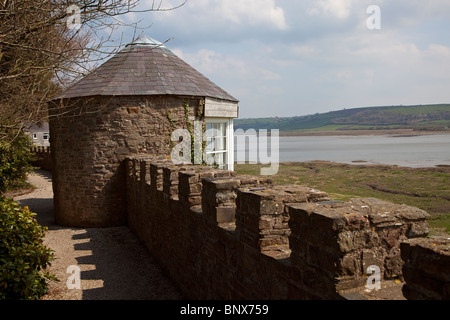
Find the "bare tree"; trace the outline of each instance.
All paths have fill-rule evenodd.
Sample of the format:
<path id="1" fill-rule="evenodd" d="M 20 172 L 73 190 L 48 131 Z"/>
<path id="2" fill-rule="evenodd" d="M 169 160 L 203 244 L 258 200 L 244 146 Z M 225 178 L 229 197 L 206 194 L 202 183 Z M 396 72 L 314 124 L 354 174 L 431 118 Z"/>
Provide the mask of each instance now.
<path id="1" fill-rule="evenodd" d="M 147 6 L 142 8 L 139 0 L 14 0 L 0 0 L 0 141 L 12 137 L 4 132 L 19 132 L 27 122 L 38 122 L 45 119 L 47 102 L 61 90 L 86 74 L 100 62 L 114 54 L 123 47 L 122 38 L 117 32 L 124 27 L 132 28 L 133 39 L 138 37 L 141 30 L 150 27 L 140 25 L 140 21 L 126 24 L 121 17 L 130 13 L 137 13 L 173 10 L 184 5 L 187 0 L 180 0 L 177 4 L 166 7 L 163 0 L 146 1 Z"/>

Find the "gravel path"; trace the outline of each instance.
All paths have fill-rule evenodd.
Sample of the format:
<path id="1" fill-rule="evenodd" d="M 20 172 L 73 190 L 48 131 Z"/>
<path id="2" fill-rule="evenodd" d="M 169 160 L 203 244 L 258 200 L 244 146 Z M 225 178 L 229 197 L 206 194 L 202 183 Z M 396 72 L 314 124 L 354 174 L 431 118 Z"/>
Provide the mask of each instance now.
<path id="1" fill-rule="evenodd" d="M 82 229 L 57 226 L 54 221 L 53 194 L 51 182 L 51 174 L 45 171 L 38 170 L 29 176 L 29 182 L 38 188 L 33 193 L 13 198 L 23 206 L 28 206 L 30 210 L 38 214 L 37 219 L 41 225 L 48 227 L 45 244 L 54 251 L 55 259 L 49 269 L 60 280 L 49 284 L 50 293 L 42 299 L 47 300 L 179 300 L 181 296 L 170 282 L 164 275 L 154 259 L 131 231 L 127 227 L 109 228 L 94 228 Z M 67 283 L 76 284 L 73 273 L 67 273 L 69 266 L 79 267 L 80 272 L 80 289 L 69 289 Z"/>

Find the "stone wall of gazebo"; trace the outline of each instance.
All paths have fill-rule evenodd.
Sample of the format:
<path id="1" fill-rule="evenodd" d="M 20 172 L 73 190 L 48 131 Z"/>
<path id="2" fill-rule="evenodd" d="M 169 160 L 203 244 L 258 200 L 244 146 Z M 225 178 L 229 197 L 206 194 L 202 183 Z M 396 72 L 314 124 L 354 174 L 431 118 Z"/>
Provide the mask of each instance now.
<path id="1" fill-rule="evenodd" d="M 53 183 L 56 224 L 76 227 L 89 227 L 118 226 L 126 224 L 126 197 L 124 160 L 127 156 L 141 154 L 164 157 L 170 155 L 174 143 L 170 141 L 172 133 L 175 129 L 187 129 L 189 122 L 203 117 L 203 99 L 194 97 L 161 95 L 156 96 L 86 97 L 67 100 L 56 100 L 50 105 L 49 112 L 51 138 Z M 61 101 L 65 106 L 61 108 Z"/>

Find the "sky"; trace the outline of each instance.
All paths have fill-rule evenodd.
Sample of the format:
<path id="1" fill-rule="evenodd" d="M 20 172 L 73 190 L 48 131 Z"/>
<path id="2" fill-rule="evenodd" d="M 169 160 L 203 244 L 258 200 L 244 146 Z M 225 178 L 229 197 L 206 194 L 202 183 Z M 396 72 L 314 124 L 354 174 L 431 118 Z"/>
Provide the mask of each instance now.
<path id="1" fill-rule="evenodd" d="M 181 58 L 240 101 L 240 118 L 281 117 L 299 116 L 357 107 L 450 103 L 450 1 L 444 0 L 190 0 L 186 4 L 175 10 L 161 12 L 131 13 L 121 18 L 128 23 L 140 21 L 139 26 L 151 26 L 142 32 L 146 35 L 162 42 L 169 40 L 165 45 Z M 183 0 L 162 0 L 162 8 L 168 8 L 179 5 Z M 153 0 L 142 0 L 138 8 L 147 8 L 153 4 Z M 379 14 L 369 8 L 375 5 L 380 9 Z"/>

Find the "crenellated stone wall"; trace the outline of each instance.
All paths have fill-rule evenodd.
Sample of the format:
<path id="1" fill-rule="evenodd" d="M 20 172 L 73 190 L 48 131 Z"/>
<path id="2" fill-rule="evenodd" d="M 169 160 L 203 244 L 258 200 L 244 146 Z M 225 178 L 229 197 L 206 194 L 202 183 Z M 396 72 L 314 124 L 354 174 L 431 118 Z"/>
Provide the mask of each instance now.
<path id="1" fill-rule="evenodd" d="M 427 213 L 417 208 L 389 203 L 376 199 L 352 199 L 346 202 L 331 201 L 326 193 L 303 186 L 275 186 L 270 179 L 250 176 L 239 176 L 229 171 L 215 170 L 205 166 L 173 165 L 172 160 L 142 157 L 126 158 L 128 225 L 142 241 L 186 297 L 190 299 L 341 299 L 341 291 L 364 286 L 367 279 L 366 271 L 369 266 L 379 266 L 383 280 L 402 278 L 402 262 L 400 254 L 400 245 L 404 240 L 425 236 L 428 232 Z"/>
<path id="2" fill-rule="evenodd" d="M 277 247 L 284 247 L 289 248 L 289 237 L 291 233 L 289 223 L 290 218 L 288 206 L 297 203 L 302 203 L 324 201 L 330 200 L 327 194 L 307 187 L 295 186 L 246 187 L 241 186 L 237 191 L 237 203 L 236 226 L 239 240 L 262 251 L 274 249 Z"/>
<path id="3" fill-rule="evenodd" d="M 394 279 L 402 276 L 402 262 L 400 254 L 400 243 L 408 238 L 426 236 L 428 232 L 427 213 L 420 209 L 404 205 L 398 205 L 372 198 L 357 198 L 344 203 L 335 203 L 307 204 L 295 205 L 290 208 L 291 246 L 292 253 L 291 258 L 303 273 L 312 266 L 316 267 L 314 272 L 319 273 L 323 278 L 325 283 L 332 283 L 330 289 L 344 290 L 364 286 L 367 280 L 367 267 L 376 265 L 380 270 L 383 279 Z"/>
<path id="4" fill-rule="evenodd" d="M 422 239 L 410 239 L 401 243 L 401 254 L 404 261 L 403 270 L 404 279 L 406 283 L 403 287 L 403 293 L 406 298 L 412 300 L 450 300 L 450 238 L 432 238 Z"/>
<path id="5" fill-rule="evenodd" d="M 52 165 L 51 152 L 50 147 L 36 146 L 32 146 L 31 151 L 36 159 L 30 163 L 35 167 L 37 167 L 40 169 L 48 171 L 51 171 L 52 167 Z"/>

